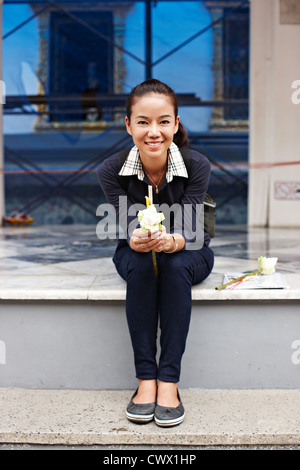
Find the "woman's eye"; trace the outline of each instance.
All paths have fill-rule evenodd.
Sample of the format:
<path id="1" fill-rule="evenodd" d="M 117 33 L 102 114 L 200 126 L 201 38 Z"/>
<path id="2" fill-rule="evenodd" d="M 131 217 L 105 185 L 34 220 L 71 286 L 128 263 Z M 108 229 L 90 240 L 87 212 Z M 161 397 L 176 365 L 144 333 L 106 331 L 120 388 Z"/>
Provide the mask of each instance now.
<path id="1" fill-rule="evenodd" d="M 136 124 L 141 125 L 148 125 L 148 122 L 144 120 L 140 120 L 136 122 L 138 123 Z M 168 120 L 163 120 L 158 123 L 161 125 L 167 125 L 171 122 Z"/>

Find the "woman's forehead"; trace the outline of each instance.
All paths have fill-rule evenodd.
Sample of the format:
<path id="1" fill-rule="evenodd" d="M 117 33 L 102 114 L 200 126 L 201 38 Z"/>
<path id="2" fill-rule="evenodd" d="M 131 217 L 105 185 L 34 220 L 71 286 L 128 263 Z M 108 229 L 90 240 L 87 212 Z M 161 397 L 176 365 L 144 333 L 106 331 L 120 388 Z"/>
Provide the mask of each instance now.
<path id="1" fill-rule="evenodd" d="M 174 111 L 174 106 L 171 99 L 166 95 L 152 92 L 144 95 L 140 97 L 135 97 L 135 99 L 132 106 L 132 112 L 134 107 L 136 111 L 140 108 L 149 108 L 149 109 L 153 108 L 155 109 L 159 107 L 160 108 L 171 109 L 173 115 Z"/>

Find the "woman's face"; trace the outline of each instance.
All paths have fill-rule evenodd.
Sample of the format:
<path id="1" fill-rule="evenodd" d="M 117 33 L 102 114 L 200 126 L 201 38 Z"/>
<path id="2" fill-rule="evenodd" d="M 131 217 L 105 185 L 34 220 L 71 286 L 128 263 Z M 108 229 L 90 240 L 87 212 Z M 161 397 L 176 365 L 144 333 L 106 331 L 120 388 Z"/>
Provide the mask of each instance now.
<path id="1" fill-rule="evenodd" d="M 154 159 L 161 161 L 166 160 L 167 156 L 167 151 L 173 140 L 174 135 L 178 130 L 180 116 L 175 117 L 174 108 L 170 99 L 164 95 L 156 93 L 151 93 L 135 99 L 131 112 L 130 123 L 128 117 L 125 118 L 126 126 L 128 133 L 132 136 L 134 143 L 138 148 L 140 152 L 140 156 L 144 164 L 153 163 Z"/>

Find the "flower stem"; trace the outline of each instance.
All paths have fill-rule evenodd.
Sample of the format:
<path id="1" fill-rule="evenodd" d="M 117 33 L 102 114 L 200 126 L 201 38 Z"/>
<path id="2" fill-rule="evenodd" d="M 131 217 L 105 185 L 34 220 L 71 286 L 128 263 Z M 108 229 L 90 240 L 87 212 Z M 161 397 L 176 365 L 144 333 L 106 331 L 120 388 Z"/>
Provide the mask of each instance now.
<path id="1" fill-rule="evenodd" d="M 258 274 L 262 272 L 262 268 L 259 269 L 253 272 L 245 274 L 244 275 L 234 279 L 225 284 L 219 286 L 214 289 L 219 290 L 220 290 L 227 287 L 227 286 L 235 283 L 239 281 L 241 281 L 245 278 L 249 276 L 250 276 Z"/>
<path id="2" fill-rule="evenodd" d="M 156 257 L 155 250 L 152 250 L 152 257 L 154 269 L 155 276 L 157 277 L 158 275 L 158 271 Z M 150 204 L 151 206 L 152 201 L 150 200 L 153 198 L 146 196 L 146 207 L 148 208 Z M 151 196 L 151 194 L 149 191 L 149 195 Z"/>
<path id="3" fill-rule="evenodd" d="M 154 271 L 156 278 L 158 275 L 158 271 L 155 252 L 156 251 L 152 250 L 152 257 L 153 261 Z"/>

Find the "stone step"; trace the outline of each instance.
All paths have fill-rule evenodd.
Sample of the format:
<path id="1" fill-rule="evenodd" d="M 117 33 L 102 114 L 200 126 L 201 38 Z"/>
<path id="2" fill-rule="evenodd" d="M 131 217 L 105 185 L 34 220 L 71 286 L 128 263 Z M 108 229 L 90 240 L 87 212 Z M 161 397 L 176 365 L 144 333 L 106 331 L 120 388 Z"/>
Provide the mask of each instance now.
<path id="1" fill-rule="evenodd" d="M 132 389 L 136 384 L 132 350 L 125 315 L 123 302 L 90 302 L 29 301 L 25 302 L 2 302 L 0 316 L 0 387 L 17 388 L 73 389 Z M 185 352 L 182 362 L 181 383 L 182 388 L 222 389 L 277 388 L 300 388 L 300 368 L 299 302 L 282 303 L 278 300 L 259 302 L 211 302 L 206 301 L 194 302 L 190 329 Z"/>
<path id="2" fill-rule="evenodd" d="M 138 425 L 127 421 L 125 410 L 133 391 L 129 390 L 58 390 L 0 389 L 0 444 L 64 445 L 69 446 L 90 446 L 94 445 L 107 446 L 127 445 L 134 446 L 209 446 L 274 445 L 295 446 L 300 444 L 300 390 L 269 389 L 261 390 L 212 390 L 181 389 L 181 397 L 187 413 L 183 424 L 170 428 L 160 428 L 153 422 L 143 425 Z"/>

